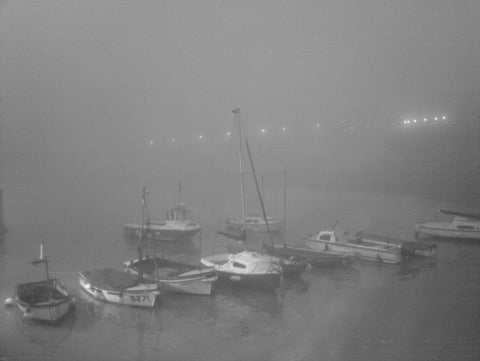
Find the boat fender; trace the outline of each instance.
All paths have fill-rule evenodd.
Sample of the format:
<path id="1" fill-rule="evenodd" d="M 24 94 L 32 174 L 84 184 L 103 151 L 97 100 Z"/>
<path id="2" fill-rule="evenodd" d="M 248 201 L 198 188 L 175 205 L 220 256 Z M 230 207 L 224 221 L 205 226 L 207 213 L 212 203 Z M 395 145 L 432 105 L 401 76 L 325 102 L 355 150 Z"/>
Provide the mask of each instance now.
<path id="1" fill-rule="evenodd" d="M 312 268 L 312 267 L 311 263 L 307 262 L 305 269 L 305 271 L 309 272 Z"/>
<path id="2" fill-rule="evenodd" d="M 23 314 L 23 318 L 29 320 L 30 318 L 31 320 L 33 316 L 29 309 L 27 309 Z"/>
<path id="3" fill-rule="evenodd" d="M 9 297 L 4 301 L 4 305 L 7 306 L 14 306 L 16 303 L 15 299 L 11 297 Z"/>
<path id="4" fill-rule="evenodd" d="M 241 281 L 241 277 L 239 276 L 230 276 L 230 280 L 233 281 Z"/>

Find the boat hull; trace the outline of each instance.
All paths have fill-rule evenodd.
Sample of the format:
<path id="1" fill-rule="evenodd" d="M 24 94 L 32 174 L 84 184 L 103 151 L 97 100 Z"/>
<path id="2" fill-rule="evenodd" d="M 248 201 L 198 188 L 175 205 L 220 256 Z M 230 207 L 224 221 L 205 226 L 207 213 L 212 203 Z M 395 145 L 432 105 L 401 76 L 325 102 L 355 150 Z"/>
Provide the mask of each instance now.
<path id="1" fill-rule="evenodd" d="M 136 259 L 124 263 L 124 270 L 134 275 L 139 275 L 139 267 L 142 271 L 142 277 L 150 282 L 156 282 L 166 291 L 177 293 L 191 294 L 196 295 L 209 295 L 213 293 L 214 289 L 214 285 L 218 278 L 213 267 L 203 269 L 162 258 L 156 257 L 157 263 L 156 265 L 153 257 L 146 257 L 140 261 Z"/>
<path id="2" fill-rule="evenodd" d="M 424 223 L 419 223 L 415 224 L 414 228 L 416 237 L 421 236 L 437 237 L 442 238 L 459 239 L 476 240 L 480 240 L 480 228 L 472 226 L 470 229 L 466 228 L 460 229 L 455 225 L 451 223 L 433 222 L 426 222 Z"/>
<path id="3" fill-rule="evenodd" d="M 79 273 L 79 281 L 80 285 L 89 295 L 98 300 L 104 301 L 121 305 L 124 305 L 140 307 L 148 307 L 150 308 L 154 306 L 158 295 L 160 294 L 158 287 L 158 285 L 154 284 L 142 283 L 137 286 L 130 287 L 125 289 L 115 290 L 102 288 L 93 284 L 89 279 L 88 271 Z"/>
<path id="4" fill-rule="evenodd" d="M 273 262 L 271 257 L 259 255 L 255 252 L 244 251 L 238 254 L 227 254 L 210 256 L 201 259 L 201 263 L 207 266 L 215 268 L 219 281 L 236 286 L 256 288 L 270 290 L 274 290 L 280 286 L 282 275 L 282 270 L 281 266 L 277 261 Z M 250 259 L 255 259 L 252 263 L 247 262 Z M 243 260 L 243 266 L 238 266 Z M 255 256 L 251 257 L 252 253 Z"/>
<path id="5" fill-rule="evenodd" d="M 315 250 L 326 251 L 341 252 L 350 254 L 353 253 L 357 255 L 358 259 L 368 261 L 393 264 L 399 263 L 403 260 L 402 257 L 400 248 L 396 247 L 373 247 L 363 246 L 359 244 L 347 243 L 336 243 L 324 242 L 317 240 L 307 240 L 306 243 L 307 247 Z"/>
<path id="6" fill-rule="evenodd" d="M 356 253 L 346 253 L 312 249 L 306 248 L 282 246 L 283 245 L 271 245 L 264 243 L 263 246 L 267 253 L 279 257 L 287 259 L 297 259 L 306 261 L 312 266 L 320 267 L 335 266 L 347 266 L 352 264 L 357 257 Z"/>
<path id="7" fill-rule="evenodd" d="M 273 233 L 281 233 L 283 230 L 283 222 L 279 221 L 273 221 L 268 223 L 268 228 L 264 222 L 258 223 L 245 223 L 232 220 L 226 221 L 225 231 L 232 233 L 240 233 L 243 229 L 252 232 L 268 232 L 269 229 Z"/>
<path id="8" fill-rule="evenodd" d="M 64 285 L 56 280 L 50 281 L 51 293 L 55 292 L 56 296 L 52 296 L 45 300 L 34 302 L 36 301 L 30 302 L 26 301 L 25 290 L 26 287 L 37 288 L 41 287 L 45 288 L 44 293 L 47 288 L 47 281 L 34 282 L 17 286 L 16 294 L 14 299 L 17 307 L 23 315 L 24 318 L 41 322 L 56 323 L 65 317 L 73 307 L 75 302 Z"/>
<path id="9" fill-rule="evenodd" d="M 185 225 L 175 226 L 171 226 L 167 225 L 163 226 L 159 226 L 151 225 L 148 234 L 152 239 L 162 241 L 190 241 L 200 232 L 201 228 L 198 224 L 194 224 L 190 225 L 186 224 Z M 140 234 L 142 228 L 140 223 L 129 223 L 124 226 L 124 230 L 125 234 L 129 237 L 138 237 Z"/>

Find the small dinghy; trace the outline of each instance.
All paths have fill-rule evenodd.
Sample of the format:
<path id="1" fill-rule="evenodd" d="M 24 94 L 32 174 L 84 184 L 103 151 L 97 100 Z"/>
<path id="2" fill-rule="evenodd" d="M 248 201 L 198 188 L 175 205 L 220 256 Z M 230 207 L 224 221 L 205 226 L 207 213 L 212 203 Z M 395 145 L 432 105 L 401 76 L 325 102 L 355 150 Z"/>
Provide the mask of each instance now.
<path id="1" fill-rule="evenodd" d="M 139 278 L 125 272 L 113 269 L 106 268 L 100 270 L 86 271 L 79 273 L 79 282 L 82 288 L 90 295 L 96 299 L 116 304 L 143 307 L 153 307 L 160 292 L 159 286 L 155 283 L 150 283 L 142 282 Z"/>
<path id="2" fill-rule="evenodd" d="M 40 259 L 32 262 L 35 265 L 41 263 L 45 263 L 46 276 L 46 280 L 24 283 L 16 285 L 15 295 L 13 298 L 9 298 L 4 302 L 8 306 L 16 305 L 18 309 L 22 312 L 24 318 L 41 322 L 56 323 L 66 316 L 75 303 L 75 299 L 70 294 L 65 285 L 55 278 L 50 278 L 48 267 L 48 258 L 43 254 L 44 245 L 42 241 L 40 251 Z"/>

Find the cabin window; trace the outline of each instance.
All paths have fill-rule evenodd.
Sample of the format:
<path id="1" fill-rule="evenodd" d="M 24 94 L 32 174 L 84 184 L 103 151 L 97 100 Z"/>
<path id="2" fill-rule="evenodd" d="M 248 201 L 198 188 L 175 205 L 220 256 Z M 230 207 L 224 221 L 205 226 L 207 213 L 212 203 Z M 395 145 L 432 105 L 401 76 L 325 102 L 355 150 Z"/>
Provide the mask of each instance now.
<path id="1" fill-rule="evenodd" d="M 328 234 L 325 234 L 321 235 L 319 239 L 325 241 L 330 241 L 331 237 L 332 236 Z"/>
<path id="2" fill-rule="evenodd" d="M 474 226 L 466 225 L 457 225 L 457 228 L 459 229 L 468 230 L 472 230 L 476 228 Z"/>
<path id="3" fill-rule="evenodd" d="M 238 262 L 233 262 L 233 266 L 236 267 L 244 269 L 246 269 L 246 266 L 245 265 Z"/>

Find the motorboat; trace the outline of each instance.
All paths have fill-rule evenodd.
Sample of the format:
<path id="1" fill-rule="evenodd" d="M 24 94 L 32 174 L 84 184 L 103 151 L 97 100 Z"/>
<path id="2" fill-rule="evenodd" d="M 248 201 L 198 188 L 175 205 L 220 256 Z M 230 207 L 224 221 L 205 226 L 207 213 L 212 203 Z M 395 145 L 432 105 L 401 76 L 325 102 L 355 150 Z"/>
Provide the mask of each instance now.
<path id="1" fill-rule="evenodd" d="M 144 307 L 150 308 L 154 306 L 158 296 L 161 294 L 161 289 L 156 282 L 146 282 L 126 272 L 109 268 L 99 269 L 99 270 L 85 271 L 78 273 L 80 286 L 91 296 L 95 299 L 121 305 Z"/>
<path id="2" fill-rule="evenodd" d="M 359 238 L 367 241 L 371 243 L 382 245 L 389 245 L 399 247 L 403 258 L 411 258 L 428 257 L 432 257 L 436 255 L 437 245 L 433 243 L 429 242 L 421 242 L 417 240 L 405 240 L 369 233 L 362 231 L 360 231 L 355 234 L 355 238 Z"/>
<path id="3" fill-rule="evenodd" d="M 124 270 L 136 276 L 141 275 L 143 279 L 149 282 L 157 282 L 165 291 L 188 294 L 201 295 L 210 295 L 214 290 L 214 285 L 218 278 L 215 271 L 214 267 L 203 267 L 200 265 L 193 265 L 169 259 L 163 256 L 151 256 L 147 255 L 140 259 L 138 258 L 124 262 Z"/>
<path id="4" fill-rule="evenodd" d="M 143 222 L 139 221 L 130 222 L 124 225 L 124 231 L 127 236 L 132 237 L 138 237 L 143 230 L 145 234 L 153 239 L 161 241 L 191 241 L 201 230 L 200 224 L 193 219 L 191 208 L 187 207 L 186 203 L 182 202 L 180 194 L 181 185 L 179 182 L 179 191 L 178 202 L 171 208 L 166 211 L 165 210 L 164 219 L 158 220 L 151 220 L 146 203 L 145 204 L 145 214 L 146 218 Z"/>
<path id="5" fill-rule="evenodd" d="M 446 209 L 436 209 L 436 213 L 442 213 L 447 215 L 454 216 L 452 220 L 443 222 L 437 221 L 419 222 L 415 223 L 414 228 L 416 238 L 423 236 L 446 238 L 457 239 L 480 240 L 480 214 Z"/>
<path id="6" fill-rule="evenodd" d="M 14 305 L 22 312 L 24 318 L 42 322 L 56 323 L 63 319 L 75 305 L 75 299 L 70 293 L 66 286 L 56 278 L 50 278 L 48 267 L 49 260 L 43 252 L 44 245 L 42 241 L 40 249 L 40 259 L 32 262 L 34 265 L 41 263 L 45 264 L 46 276 L 46 280 L 18 284 L 15 290 L 15 294 L 13 298 L 8 298 L 4 301 L 7 306 Z"/>
<path id="7" fill-rule="evenodd" d="M 353 252 L 341 252 L 329 250 L 314 249 L 303 247 L 296 247 L 285 245 L 273 244 L 265 242 L 261 245 L 267 253 L 280 258 L 290 261 L 296 260 L 308 263 L 313 267 L 342 266 L 350 266 L 357 258 L 357 254 Z"/>
<path id="8" fill-rule="evenodd" d="M 279 286 L 282 275 L 282 269 L 278 259 L 253 251 L 243 251 L 236 254 L 229 253 L 209 256 L 201 258 L 201 263 L 205 266 L 210 267 L 214 267 L 216 271 L 220 281 L 228 282 L 230 284 L 237 284 L 243 286 L 268 289 L 274 289 Z"/>
<path id="9" fill-rule="evenodd" d="M 317 250 L 327 251 L 342 252 L 350 254 L 355 253 L 360 260 L 364 260 L 385 263 L 395 264 L 400 263 L 403 259 L 400 247 L 394 245 L 384 244 L 380 244 L 357 237 L 350 236 L 349 232 L 335 226 L 322 230 L 316 235 L 304 235 L 305 240 L 307 247 Z"/>

